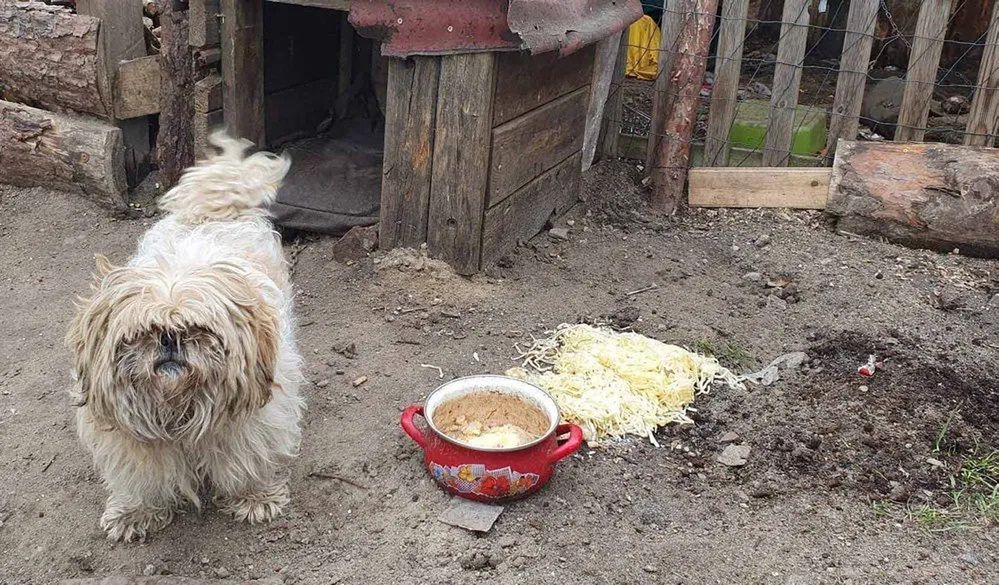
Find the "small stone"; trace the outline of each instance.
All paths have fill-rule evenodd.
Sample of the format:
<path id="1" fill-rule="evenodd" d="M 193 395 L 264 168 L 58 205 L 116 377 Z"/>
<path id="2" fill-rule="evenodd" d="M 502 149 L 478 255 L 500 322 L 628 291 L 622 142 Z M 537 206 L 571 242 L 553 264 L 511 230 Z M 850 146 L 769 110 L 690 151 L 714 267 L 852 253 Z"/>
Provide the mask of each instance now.
<path id="1" fill-rule="evenodd" d="M 988 303 L 988 306 L 991 307 L 995 308 L 999 308 L 999 293 L 995 294 L 994 294 Z"/>
<path id="2" fill-rule="evenodd" d="M 323 379 L 315 383 L 318 388 L 324 388 L 329 385 L 330 381 L 329 379 Z"/>
<path id="3" fill-rule="evenodd" d="M 152 564 L 149 564 L 144 567 L 142 574 L 145 576 L 153 576 L 157 574 L 158 570 L 156 566 Z"/>
<path id="4" fill-rule="evenodd" d="M 751 447 L 747 445 L 734 445 L 730 444 L 719 454 L 717 461 L 727 466 L 734 467 L 745 465 L 748 461 L 748 457 L 751 451 Z"/>
<path id="5" fill-rule="evenodd" d="M 210 564 L 210 559 L 206 557 L 202 557 L 200 560 L 200 562 L 202 565 L 206 565 Z"/>
<path id="6" fill-rule="evenodd" d="M 762 281 L 763 277 L 761 273 L 757 272 L 748 272 L 742 276 L 743 279 L 752 282 L 758 282 Z"/>
<path id="7" fill-rule="evenodd" d="M 757 247 L 762 248 L 770 244 L 771 240 L 769 235 L 764 234 L 755 240 L 754 243 Z"/>
<path id="8" fill-rule="evenodd" d="M 979 561 L 977 556 L 969 552 L 967 552 L 960 555 L 959 559 L 964 562 L 971 565 L 977 565 Z"/>
<path id="9" fill-rule="evenodd" d="M 506 549 L 515 547 L 518 543 L 517 538 L 510 535 L 501 537 L 498 541 L 498 545 L 502 548 Z"/>
<path id="10" fill-rule="evenodd" d="M 724 443 L 730 443 L 735 441 L 739 439 L 739 435 L 736 433 L 731 431 L 727 431 L 719 438 L 719 442 Z"/>
<path id="11" fill-rule="evenodd" d="M 367 382 L 368 378 L 366 376 L 362 376 L 355 379 L 351 382 L 353 387 L 358 387 L 362 385 Z"/>
<path id="12" fill-rule="evenodd" d="M 559 240 L 563 241 L 569 239 L 569 232 L 567 228 L 553 228 L 548 231 L 548 236 L 554 240 Z"/>
<path id="13" fill-rule="evenodd" d="M 648 573 L 656 573 L 657 569 L 653 566 L 651 565 L 647 565 L 643 567 L 643 570 Z"/>
<path id="14" fill-rule="evenodd" d="M 377 247 L 378 239 L 378 230 L 377 226 L 364 227 L 354 226 L 339 240 L 332 246 L 332 255 L 335 260 L 341 263 L 361 260 Z"/>
<path id="15" fill-rule="evenodd" d="M 215 568 L 213 572 L 216 577 L 222 579 L 228 578 L 231 574 L 230 571 L 223 566 Z"/>

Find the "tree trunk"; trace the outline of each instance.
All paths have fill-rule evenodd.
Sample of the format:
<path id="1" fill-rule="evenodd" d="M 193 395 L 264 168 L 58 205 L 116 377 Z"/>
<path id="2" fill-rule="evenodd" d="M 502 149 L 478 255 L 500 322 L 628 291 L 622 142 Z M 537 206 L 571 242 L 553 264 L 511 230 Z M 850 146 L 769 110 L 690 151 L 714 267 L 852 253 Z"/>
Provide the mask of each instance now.
<path id="1" fill-rule="evenodd" d="M 194 107 L 194 87 L 192 55 L 189 44 L 189 28 L 188 11 L 175 8 L 175 3 L 168 0 L 162 3 L 160 19 L 161 27 L 160 125 L 157 140 L 157 153 L 161 182 L 166 188 L 175 184 L 185 169 L 194 163 L 194 135 L 193 131 Z"/>
<path id="2" fill-rule="evenodd" d="M 74 14 L 67 9 L 38 2 L 0 2 L 0 95 L 4 99 L 55 110 L 73 110 L 105 117 L 110 115 L 110 96 L 101 96 L 99 77 L 103 63 L 99 58 L 98 37 L 100 22 L 98 18 Z"/>
<path id="3" fill-rule="evenodd" d="M 657 140 L 654 168 L 652 172 L 654 187 L 652 202 L 654 208 L 668 214 L 675 213 L 684 191 L 689 163 L 690 143 L 697 114 L 701 86 L 703 82 L 718 0 L 676 0 L 676 11 L 670 8 L 673 17 L 683 19 L 669 71 L 661 71 L 660 75 L 667 74 L 670 90 L 662 93 L 660 111 L 662 115 L 657 126 L 662 129 L 662 136 L 651 136 L 650 140 Z"/>
<path id="4" fill-rule="evenodd" d="M 888 143 L 841 141 L 837 148 L 826 211 L 837 216 L 839 229 L 859 234 L 879 236 L 904 245 L 947 252 L 958 247 L 964 254 L 987 257 L 999 257 L 999 159 L 995 149 L 922 143 Z"/>
<path id="5" fill-rule="evenodd" d="M 116 208 L 125 207 L 124 149 L 121 130 L 110 124 L 92 119 L 54 113 L 23 105 L 0 100 L 0 178 L 0 182 L 23 186 L 41 186 L 78 193 L 103 205 Z"/>

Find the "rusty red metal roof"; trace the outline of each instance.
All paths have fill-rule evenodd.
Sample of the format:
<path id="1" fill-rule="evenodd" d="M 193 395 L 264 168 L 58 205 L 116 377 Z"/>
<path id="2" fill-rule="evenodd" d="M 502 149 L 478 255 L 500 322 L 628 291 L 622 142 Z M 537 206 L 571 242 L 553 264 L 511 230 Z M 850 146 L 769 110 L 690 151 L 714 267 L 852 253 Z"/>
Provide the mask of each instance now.
<path id="1" fill-rule="evenodd" d="M 527 50 L 534 54 L 555 51 L 568 54 L 622 30 L 642 16 L 640 0 L 353 0 L 348 18 L 360 35 L 380 41 L 383 55 L 399 57 L 470 52 Z"/>

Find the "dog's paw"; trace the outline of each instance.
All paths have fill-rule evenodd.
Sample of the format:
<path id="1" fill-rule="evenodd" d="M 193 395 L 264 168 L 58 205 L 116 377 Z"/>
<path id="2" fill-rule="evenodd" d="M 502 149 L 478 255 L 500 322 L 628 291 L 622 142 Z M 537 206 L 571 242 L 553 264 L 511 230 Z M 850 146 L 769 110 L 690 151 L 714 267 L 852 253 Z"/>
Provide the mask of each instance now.
<path id="1" fill-rule="evenodd" d="M 290 502 L 289 491 L 286 483 L 267 490 L 237 497 L 226 498 L 221 503 L 221 512 L 230 515 L 237 521 L 245 521 L 251 524 L 270 522 L 280 515 L 284 506 Z"/>
<path id="2" fill-rule="evenodd" d="M 105 511 L 100 520 L 100 527 L 106 532 L 108 540 L 115 541 L 130 542 L 138 540 L 145 540 L 147 535 L 162 529 L 168 525 L 173 519 L 174 514 L 172 509 L 166 508 L 124 508 L 110 505 Z"/>

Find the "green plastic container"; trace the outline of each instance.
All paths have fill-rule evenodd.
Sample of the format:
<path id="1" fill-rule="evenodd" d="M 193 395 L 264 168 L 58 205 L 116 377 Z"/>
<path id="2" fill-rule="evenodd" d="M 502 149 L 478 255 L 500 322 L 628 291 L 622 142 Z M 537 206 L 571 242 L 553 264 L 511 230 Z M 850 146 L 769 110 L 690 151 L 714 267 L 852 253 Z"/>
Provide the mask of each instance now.
<path id="1" fill-rule="evenodd" d="M 747 100 L 737 103 L 735 120 L 731 129 L 729 137 L 733 147 L 762 150 L 766 136 L 770 103 L 762 100 Z M 819 153 L 826 145 L 827 135 L 826 112 L 822 109 L 805 106 L 798 106 L 795 113 L 794 130 L 790 152 L 794 155 L 810 156 Z"/>

